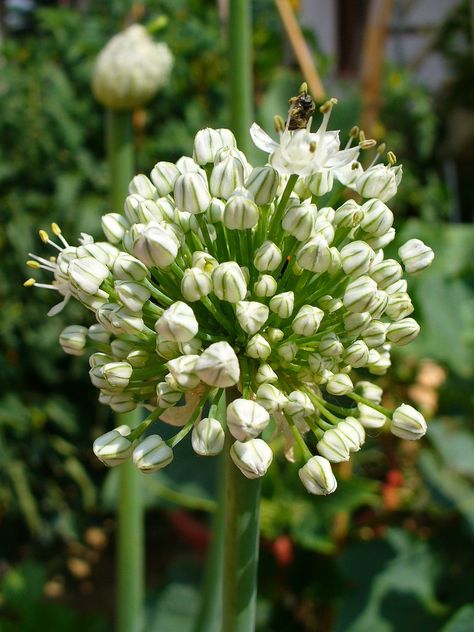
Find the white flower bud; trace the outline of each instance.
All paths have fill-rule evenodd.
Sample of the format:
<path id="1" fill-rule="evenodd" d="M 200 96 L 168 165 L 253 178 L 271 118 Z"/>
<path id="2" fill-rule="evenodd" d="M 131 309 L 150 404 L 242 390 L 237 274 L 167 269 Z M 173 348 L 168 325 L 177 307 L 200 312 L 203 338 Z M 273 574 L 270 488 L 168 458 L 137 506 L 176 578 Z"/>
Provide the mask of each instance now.
<path id="1" fill-rule="evenodd" d="M 278 381 L 278 376 L 269 364 L 264 363 L 259 366 L 255 375 L 255 382 L 259 385 L 266 383 L 272 383 Z"/>
<path id="2" fill-rule="evenodd" d="M 73 260 L 69 265 L 68 271 L 71 281 L 81 290 L 87 294 L 96 294 L 102 283 L 109 275 L 109 271 L 106 265 L 92 257 L 84 257 L 82 258 Z"/>
<path id="3" fill-rule="evenodd" d="M 198 386 L 200 379 L 196 372 L 196 366 L 199 355 L 184 355 L 168 361 L 167 366 L 175 382 L 179 388 L 185 391 L 194 389 Z"/>
<path id="4" fill-rule="evenodd" d="M 216 418 L 204 418 L 194 426 L 191 439 L 193 448 L 196 453 L 202 456 L 214 456 L 220 453 L 223 449 L 225 438 L 225 434 L 221 424 Z"/>
<path id="5" fill-rule="evenodd" d="M 375 237 L 385 235 L 392 226 L 394 219 L 392 211 L 381 201 L 377 199 L 370 199 L 362 205 L 363 217 L 360 224 L 361 228 L 366 232 Z"/>
<path id="6" fill-rule="evenodd" d="M 284 332 L 281 329 L 277 328 L 273 328 L 271 327 L 266 330 L 266 337 L 270 343 L 274 345 L 275 344 L 281 341 L 285 336 Z"/>
<path id="7" fill-rule="evenodd" d="M 306 179 L 306 183 L 309 189 L 314 195 L 319 196 L 324 195 L 332 190 L 333 186 L 333 171 L 330 169 L 324 169 L 324 170 L 313 174 Z"/>
<path id="8" fill-rule="evenodd" d="M 377 284 L 379 288 L 384 290 L 401 279 L 403 272 L 399 263 L 393 259 L 387 259 L 373 264 L 370 269 L 370 276 Z"/>
<path id="9" fill-rule="evenodd" d="M 387 421 L 387 417 L 382 413 L 363 403 L 358 403 L 357 407 L 359 412 L 359 421 L 364 428 L 373 428 L 377 429 L 383 427 Z"/>
<path id="10" fill-rule="evenodd" d="M 85 243 L 77 247 L 76 254 L 78 259 L 91 257 L 110 268 L 112 267 L 115 260 L 119 253 L 119 250 L 113 245 L 107 242 L 96 242 L 94 243 Z"/>
<path id="11" fill-rule="evenodd" d="M 396 436 L 402 439 L 409 440 L 417 440 L 424 436 L 427 430 L 427 424 L 422 414 L 410 405 L 403 404 L 394 410 L 392 418 L 390 430 Z"/>
<path id="12" fill-rule="evenodd" d="M 387 331 L 387 324 L 376 320 L 372 320 L 372 321 L 363 332 L 362 337 L 364 341 L 369 348 L 376 348 L 381 346 L 385 343 Z"/>
<path id="13" fill-rule="evenodd" d="M 202 177 L 200 173 L 192 172 L 188 172 L 177 177 L 174 187 L 174 198 L 177 208 L 182 211 L 186 211 L 195 214 L 203 213 L 209 206 L 211 202 L 211 196 L 208 189 L 206 180 Z"/>
<path id="14" fill-rule="evenodd" d="M 331 254 L 327 240 L 321 235 L 317 235 L 301 245 L 296 254 L 297 262 L 299 266 L 305 270 L 311 271 L 315 273 L 322 273 L 328 270 L 331 260 Z"/>
<path id="15" fill-rule="evenodd" d="M 345 202 L 335 211 L 334 224 L 341 228 L 352 228 L 359 225 L 363 215 L 360 205 L 353 200 L 350 199 Z"/>
<path id="16" fill-rule="evenodd" d="M 266 241 L 255 251 L 254 262 L 255 268 L 260 272 L 271 272 L 276 270 L 280 266 L 282 259 L 282 253 L 279 247 L 271 241 Z"/>
<path id="17" fill-rule="evenodd" d="M 318 304 L 321 309 L 325 312 L 329 313 L 329 314 L 333 313 L 337 311 L 343 307 L 343 303 L 341 299 L 332 297 L 331 295 L 325 295 L 318 300 Z"/>
<path id="18" fill-rule="evenodd" d="M 297 354 L 299 349 L 297 344 L 293 342 L 286 342 L 278 347 L 277 352 L 280 358 L 281 358 L 287 362 L 292 362 L 294 358 L 295 358 Z"/>
<path id="19" fill-rule="evenodd" d="M 329 250 L 330 258 L 329 265 L 327 271 L 331 275 L 333 275 L 340 271 L 342 267 L 342 261 L 341 256 L 339 250 L 335 247 L 330 247 Z"/>
<path id="20" fill-rule="evenodd" d="M 268 412 L 259 404 L 251 400 L 241 398 L 233 401 L 227 407 L 227 425 L 230 432 L 234 437 L 240 441 L 246 441 L 249 439 L 257 437 L 268 425 L 270 418 Z"/>
<path id="21" fill-rule="evenodd" d="M 110 355 L 100 352 L 96 352 L 89 356 L 89 366 L 92 368 L 96 367 L 100 367 L 109 362 L 114 361 L 114 356 Z"/>
<path id="22" fill-rule="evenodd" d="M 272 297 L 269 304 L 270 310 L 278 315 L 280 319 L 285 319 L 290 317 L 293 311 L 294 307 L 294 293 L 291 291 L 287 292 L 281 293 Z"/>
<path id="23" fill-rule="evenodd" d="M 331 376 L 328 380 L 326 386 L 326 390 L 330 393 L 337 396 L 347 395 L 345 394 L 352 392 L 354 387 L 352 381 L 348 375 L 344 373 L 336 373 Z"/>
<path id="24" fill-rule="evenodd" d="M 407 282 L 405 279 L 401 279 L 393 283 L 386 288 L 385 287 L 385 292 L 389 295 L 391 295 L 400 292 L 407 292 L 408 286 Z"/>
<path id="25" fill-rule="evenodd" d="M 129 194 L 139 196 L 145 199 L 151 200 L 155 198 L 157 193 L 156 189 L 153 184 L 147 176 L 143 174 L 139 174 L 134 176 L 130 182 L 128 188 Z"/>
<path id="26" fill-rule="evenodd" d="M 224 202 L 218 198 L 213 197 L 209 206 L 205 214 L 207 222 L 212 224 L 216 224 L 223 221 L 223 218 L 225 206 Z"/>
<path id="27" fill-rule="evenodd" d="M 177 357 L 182 354 L 182 353 L 177 342 L 165 339 L 158 335 L 156 341 L 156 352 L 159 356 L 164 358 L 168 360 Z"/>
<path id="28" fill-rule="evenodd" d="M 115 110 L 129 110 L 143 105 L 151 99 L 158 90 L 167 83 L 169 74 L 173 63 L 173 57 L 167 45 L 163 43 L 155 43 L 148 33 L 146 28 L 138 24 L 134 24 L 112 38 L 98 55 L 94 70 L 92 87 L 95 96 L 101 104 L 108 108 Z"/>
<path id="29" fill-rule="evenodd" d="M 139 260 L 130 254 L 124 252 L 120 252 L 115 261 L 113 267 L 113 274 L 115 278 L 119 280 L 142 281 L 148 276 L 148 268 Z"/>
<path id="30" fill-rule="evenodd" d="M 273 459 L 273 454 L 271 449 L 266 442 L 261 439 L 256 438 L 245 442 L 236 441 L 232 446 L 230 450 L 230 456 L 235 464 L 246 478 L 255 479 L 263 476 L 267 471 Z"/>
<path id="31" fill-rule="evenodd" d="M 256 393 L 257 403 L 264 407 L 268 412 L 272 414 L 283 409 L 288 400 L 284 393 L 271 384 L 267 383 L 264 383 L 259 386 Z"/>
<path id="32" fill-rule="evenodd" d="M 226 341 L 221 341 L 210 345 L 200 356 L 196 364 L 196 372 L 201 380 L 207 384 L 221 388 L 229 387 L 238 383 L 240 376 L 240 369 L 238 359 L 232 347 Z"/>
<path id="33" fill-rule="evenodd" d="M 108 396 L 107 395 L 108 399 L 107 403 L 111 409 L 115 412 L 120 413 L 125 413 L 133 411 L 137 408 L 137 403 L 134 399 L 132 394 L 125 392 L 119 392 Z M 102 401 L 105 394 L 101 393 Z"/>
<path id="34" fill-rule="evenodd" d="M 380 318 L 384 313 L 388 304 L 389 297 L 388 297 L 387 293 L 382 290 L 376 290 L 372 297 L 371 301 L 367 307 L 367 312 L 369 312 L 373 319 Z"/>
<path id="35" fill-rule="evenodd" d="M 252 358 L 264 360 L 270 356 L 272 350 L 270 345 L 268 341 L 260 334 L 256 334 L 250 338 L 247 344 L 246 349 L 246 355 Z"/>
<path id="36" fill-rule="evenodd" d="M 215 164 L 212 170 L 209 182 L 210 190 L 213 196 L 220 198 L 227 199 L 233 194 L 236 189 L 243 186 L 245 175 L 245 167 L 241 160 L 234 156 L 230 155 L 221 161 Z"/>
<path id="37" fill-rule="evenodd" d="M 165 196 L 169 194 L 173 191 L 176 180 L 180 173 L 175 164 L 170 162 L 160 161 L 154 167 L 150 175 L 151 179 L 157 190 L 159 196 Z"/>
<path id="38" fill-rule="evenodd" d="M 247 284 L 241 269 L 237 263 L 233 262 L 226 262 L 220 264 L 215 267 L 212 274 L 212 278 L 214 293 L 218 299 L 234 303 L 244 300 L 247 292 Z"/>
<path id="39" fill-rule="evenodd" d="M 211 273 L 218 264 L 217 260 L 206 252 L 202 251 L 195 251 L 192 256 L 192 267 L 196 267 L 206 272 Z"/>
<path id="40" fill-rule="evenodd" d="M 344 327 L 347 333 L 354 337 L 359 336 L 366 328 L 371 321 L 371 315 L 367 312 L 355 313 L 350 312 L 343 315 L 343 319 Z"/>
<path id="41" fill-rule="evenodd" d="M 303 391 L 295 390 L 288 395 L 288 401 L 284 406 L 284 413 L 289 416 L 297 423 L 304 421 L 304 418 L 313 415 L 315 410 L 314 406 L 308 396 Z"/>
<path id="42" fill-rule="evenodd" d="M 258 276 L 258 279 L 254 285 L 254 292 L 256 296 L 260 298 L 273 296 L 275 294 L 277 287 L 277 282 L 272 276 L 265 274 Z"/>
<path id="43" fill-rule="evenodd" d="M 255 202 L 244 195 L 236 194 L 230 196 L 224 208 L 223 222 L 226 227 L 231 230 L 239 230 L 250 229 L 257 225 L 259 217 L 259 210 Z"/>
<path id="44" fill-rule="evenodd" d="M 97 458 L 105 465 L 109 467 L 114 467 L 128 460 L 133 450 L 134 444 L 127 439 L 124 435 L 129 433 L 130 429 L 125 426 L 121 426 L 102 435 L 95 440 L 93 444 L 93 451 Z"/>
<path id="45" fill-rule="evenodd" d="M 381 403 L 383 394 L 383 389 L 377 385 L 367 381 L 358 381 L 356 388 L 356 392 L 366 399 L 374 403 L 379 404 Z"/>
<path id="46" fill-rule="evenodd" d="M 391 360 L 389 351 L 383 351 L 385 352 L 379 353 L 378 357 L 375 361 L 371 361 L 370 356 L 369 357 L 368 368 L 370 373 L 376 375 L 385 375 L 387 371 L 391 365 Z"/>
<path id="47" fill-rule="evenodd" d="M 89 371 L 89 377 L 91 382 L 93 386 L 100 389 L 104 389 L 108 388 L 108 384 L 103 376 L 103 365 L 94 365 Z"/>
<path id="48" fill-rule="evenodd" d="M 178 403 L 183 396 L 183 393 L 177 389 L 172 387 L 169 383 L 165 381 L 157 384 L 156 390 L 158 407 L 165 409 L 172 407 Z"/>
<path id="49" fill-rule="evenodd" d="M 200 353 L 202 349 L 202 341 L 198 338 L 194 338 L 185 342 L 179 343 L 178 346 L 183 355 L 195 355 Z"/>
<path id="50" fill-rule="evenodd" d="M 181 292 L 186 301 L 195 302 L 208 295 L 212 290 L 212 283 L 210 274 L 197 267 L 193 267 L 185 270 L 181 282 Z"/>
<path id="51" fill-rule="evenodd" d="M 187 304 L 181 301 L 177 301 L 167 309 L 164 312 L 160 318 L 156 321 L 155 326 L 156 332 L 165 339 L 177 342 L 186 342 L 190 340 L 197 334 L 199 326 L 193 311 Z"/>
<path id="52" fill-rule="evenodd" d="M 145 199 L 138 195 L 128 195 L 125 200 L 124 205 L 124 212 L 126 218 L 130 224 L 136 223 L 140 221 L 140 212 L 139 210 L 140 204 Z M 125 239 L 127 237 L 127 233 L 125 233 L 122 239 Z"/>
<path id="53" fill-rule="evenodd" d="M 94 342 L 108 344 L 110 339 L 110 334 L 98 323 L 92 325 L 88 328 L 87 337 Z"/>
<path id="54" fill-rule="evenodd" d="M 217 152 L 224 147 L 236 147 L 236 142 L 231 130 L 218 130 L 210 128 L 206 128 L 198 131 L 194 138 L 193 158 L 197 164 L 204 165 L 214 162 Z M 224 131 L 225 135 L 220 133 Z"/>
<path id="55" fill-rule="evenodd" d="M 138 312 L 142 310 L 143 306 L 148 300 L 150 297 L 150 291 L 145 287 L 139 283 L 134 281 L 115 281 L 114 288 L 121 303 L 127 308 L 133 312 Z"/>
<path id="56" fill-rule="evenodd" d="M 374 236 L 376 235 L 366 234 L 364 236 L 364 241 L 370 245 L 373 249 L 375 251 L 385 248 L 386 246 L 394 240 L 396 233 L 395 229 L 392 227 L 387 230 L 385 234 Z"/>
<path id="57" fill-rule="evenodd" d="M 398 292 L 388 296 L 388 302 L 384 313 L 392 320 L 398 321 L 410 315 L 414 310 L 414 308 L 409 295 L 405 292 Z"/>
<path id="58" fill-rule="evenodd" d="M 377 290 L 377 284 L 369 277 L 364 275 L 350 282 L 346 288 L 343 298 L 344 305 L 348 311 L 357 313 L 369 311 L 368 309 L 372 301 L 374 295 Z"/>
<path id="59" fill-rule="evenodd" d="M 287 210 L 282 221 L 282 226 L 284 230 L 298 240 L 303 242 L 307 240 L 312 236 L 314 229 L 316 217 L 316 207 L 312 204 L 292 204 Z"/>
<path id="60" fill-rule="evenodd" d="M 177 167 L 181 175 L 188 173 L 200 173 L 204 180 L 207 180 L 206 173 L 191 157 L 185 156 L 181 156 L 176 163 L 176 167 Z"/>
<path id="61" fill-rule="evenodd" d="M 367 273 L 376 254 L 366 242 L 357 240 L 349 243 L 340 250 L 342 267 L 345 273 L 353 277 L 357 277 Z"/>
<path id="62" fill-rule="evenodd" d="M 279 182 L 279 173 L 269 165 L 264 167 L 258 167 L 254 168 L 245 182 L 245 188 L 252 193 L 254 200 L 257 205 L 263 205 L 271 203 L 276 194 Z"/>
<path id="63" fill-rule="evenodd" d="M 159 435 L 153 434 L 148 436 L 136 446 L 133 452 L 133 462 L 143 473 L 151 473 L 164 468 L 173 460 L 173 451 Z"/>
<path id="64" fill-rule="evenodd" d="M 354 189 L 364 198 L 377 198 L 383 202 L 387 202 L 396 194 L 398 185 L 401 180 L 402 174 L 402 170 L 401 166 L 397 167 L 392 167 L 381 164 L 377 164 L 370 167 L 357 178 Z"/>
<path id="65" fill-rule="evenodd" d="M 82 356 L 86 347 L 88 331 L 86 327 L 75 325 L 66 327 L 60 334 L 59 341 L 64 352 L 70 355 Z"/>
<path id="66" fill-rule="evenodd" d="M 127 362 L 113 362 L 103 365 L 102 370 L 102 374 L 109 387 L 113 389 L 115 388 L 123 390 L 128 386 L 133 370 L 132 366 Z"/>
<path id="67" fill-rule="evenodd" d="M 319 346 L 319 353 L 324 356 L 339 356 L 344 352 L 344 348 L 340 340 L 334 332 L 330 332 L 321 339 Z"/>
<path id="68" fill-rule="evenodd" d="M 364 443 L 366 434 L 363 426 L 355 417 L 349 416 L 344 419 L 344 421 L 340 422 L 337 427 L 340 432 L 341 432 L 353 443 L 354 447 L 349 449 L 352 451 L 358 451 Z"/>
<path id="69" fill-rule="evenodd" d="M 132 334 L 141 333 L 144 328 L 144 323 L 141 317 L 124 307 L 111 303 L 107 303 L 97 308 L 96 315 L 97 321 L 108 331 L 116 335 L 123 334 Z"/>
<path id="70" fill-rule="evenodd" d="M 150 354 L 144 349 L 138 348 L 140 349 L 132 349 L 126 357 L 127 362 L 134 368 L 143 368 L 148 362 L 150 358 Z"/>
<path id="71" fill-rule="evenodd" d="M 126 231 L 129 227 L 127 220 L 121 215 L 117 213 L 109 213 L 102 216 L 101 221 L 102 229 L 106 237 L 112 244 L 116 244 L 120 243 Z"/>
<path id="72" fill-rule="evenodd" d="M 325 458 L 321 456 L 312 456 L 303 467 L 299 469 L 298 474 L 304 486 L 309 493 L 316 495 L 327 495 L 335 491 L 337 487 L 337 482 L 331 468 L 330 462 Z"/>
<path id="73" fill-rule="evenodd" d="M 330 221 L 325 218 L 318 215 L 316 219 L 314 230 L 314 236 L 319 234 L 323 236 L 330 245 L 334 239 L 335 231 L 334 227 Z"/>
<path id="74" fill-rule="evenodd" d="M 317 374 L 321 372 L 328 367 L 328 363 L 329 361 L 327 357 L 323 357 L 318 353 L 313 353 L 308 356 L 308 363 L 311 371 Z"/>
<path id="75" fill-rule="evenodd" d="M 253 301 L 239 301 L 236 305 L 236 316 L 241 328 L 248 334 L 252 335 L 258 332 L 268 319 L 269 314 L 269 310 L 267 306 L 261 303 Z"/>
<path id="76" fill-rule="evenodd" d="M 309 305 L 303 305 L 297 313 L 292 323 L 292 328 L 295 333 L 302 336 L 313 336 L 318 330 L 324 316 L 324 311 L 316 307 Z"/>
<path id="77" fill-rule="evenodd" d="M 405 345 L 413 341 L 418 335 L 420 331 L 420 326 L 413 318 L 405 318 L 389 325 L 387 331 L 387 338 L 389 341 L 401 346 Z"/>
<path id="78" fill-rule="evenodd" d="M 361 340 L 357 340 L 347 347 L 343 354 L 344 363 L 345 362 L 355 368 L 363 367 L 367 364 L 369 357 L 369 350 L 366 343 Z"/>
<path id="79" fill-rule="evenodd" d="M 350 452 L 354 452 L 359 451 L 361 446 L 359 438 L 359 434 L 355 428 L 351 425 L 342 420 L 337 426 L 337 431 L 343 439 L 347 447 Z"/>
<path id="80" fill-rule="evenodd" d="M 129 341 L 123 340 L 118 338 L 113 340 L 110 344 L 111 350 L 114 358 L 119 360 L 125 359 L 130 352 L 133 348 L 133 343 Z"/>
<path id="81" fill-rule="evenodd" d="M 321 440 L 317 444 L 317 449 L 320 454 L 331 462 L 339 462 L 348 461 L 350 456 L 349 449 L 349 442 L 345 435 L 336 429 L 329 429 L 324 434 Z"/>
<path id="82" fill-rule="evenodd" d="M 407 273 L 413 274 L 421 272 L 430 266 L 434 258 L 433 250 L 419 239 L 411 239 L 399 248 L 398 252 Z"/>

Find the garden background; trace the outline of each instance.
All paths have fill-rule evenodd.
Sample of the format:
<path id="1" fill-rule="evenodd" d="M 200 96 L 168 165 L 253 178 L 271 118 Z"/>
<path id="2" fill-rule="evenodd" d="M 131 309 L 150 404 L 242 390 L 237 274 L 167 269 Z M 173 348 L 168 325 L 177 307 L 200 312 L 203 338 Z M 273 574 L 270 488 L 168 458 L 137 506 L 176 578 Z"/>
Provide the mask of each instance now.
<path id="1" fill-rule="evenodd" d="M 331 632 L 466 632 L 474 630 L 474 457 L 473 414 L 474 330 L 474 195 L 472 190 L 474 126 L 474 18 L 470 1 L 447 2 L 442 16 L 430 14 L 424 1 L 352 2 L 254 0 L 253 4 L 255 100 L 258 121 L 269 130 L 274 113 L 285 115 L 287 98 L 307 78 L 298 63 L 281 6 L 291 7 L 304 26 L 303 33 L 326 95 L 339 97 L 332 127 L 345 129 L 362 120 L 370 136 L 385 141 L 404 166 L 404 178 L 394 205 L 400 243 L 413 236 L 422 238 L 437 254 L 432 268 L 411 284 L 421 335 L 408 349 L 397 350 L 394 371 L 381 379 L 388 398 L 415 403 L 430 421 L 427 437 L 419 443 L 400 442 L 386 432 L 371 438 L 366 450 L 338 468 L 339 492 L 332 497 L 310 497 L 280 457 L 263 481 L 261 561 L 259 575 L 258 631 Z M 176 58 L 171 81 L 145 109 L 134 111 L 137 171 L 148 172 L 157 160 L 172 160 L 191 152 L 195 130 L 228 125 L 225 41 L 226 1 L 149 0 L 145 3 L 114 0 L 108 2 L 11 0 L 0 2 L 0 214 L 1 380 L 0 403 L 0 630 L 7 632 L 110 630 L 114 614 L 115 471 L 106 472 L 91 452 L 92 440 L 111 427 L 108 410 L 98 404 L 87 377 L 86 359 L 65 357 L 57 341 L 59 331 L 81 314 L 72 302 L 64 315 L 46 318 L 52 296 L 24 288 L 26 252 L 36 250 L 37 228 L 55 221 L 72 237 L 82 231 L 100 236 L 100 216 L 107 211 L 108 174 L 104 154 L 103 111 L 91 95 L 90 82 L 95 55 L 115 32 L 135 19 L 150 27 L 156 39 L 166 41 Z M 183 444 L 170 468 L 142 479 L 147 506 L 147 632 L 189 631 L 209 537 L 209 519 L 215 505 L 216 464 L 199 459 Z M 373 20 L 373 5 L 385 5 L 387 30 Z M 409 37 L 422 42 L 414 56 L 402 54 Z M 330 4 L 333 16 L 320 27 Z M 330 49 L 325 27 L 333 33 Z"/>

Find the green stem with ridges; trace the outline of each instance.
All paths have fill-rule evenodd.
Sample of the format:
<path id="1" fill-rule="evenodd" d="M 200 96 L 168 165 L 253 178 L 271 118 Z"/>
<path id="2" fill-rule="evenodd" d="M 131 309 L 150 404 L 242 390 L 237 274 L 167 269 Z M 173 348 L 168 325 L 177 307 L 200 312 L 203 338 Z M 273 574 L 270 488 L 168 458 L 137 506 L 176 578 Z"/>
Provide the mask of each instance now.
<path id="1" fill-rule="evenodd" d="M 117 544 L 117 632 L 142 632 L 144 628 L 144 514 L 140 486 L 140 473 L 131 460 L 119 467 L 119 480 Z M 111 200 L 113 211 L 121 212 L 124 201 L 128 193 L 128 184 L 133 176 L 134 164 L 133 134 L 131 112 L 117 112 L 108 110 L 106 119 L 107 149 L 111 187 Z M 126 424 L 133 427 L 140 419 L 142 413 L 138 410 L 117 417 L 117 425 Z"/>
<path id="2" fill-rule="evenodd" d="M 256 584 L 258 563 L 259 537 L 259 508 L 261 483 L 260 479 L 247 479 L 234 464 L 230 455 L 230 448 L 233 442 L 232 437 L 226 432 L 225 458 L 226 462 L 226 507 L 224 568 L 223 623 L 222 632 L 255 632 L 255 622 L 257 588 Z"/>
<path id="3" fill-rule="evenodd" d="M 218 474 L 218 498 L 212 522 L 212 535 L 204 572 L 203 585 L 200 608 L 196 620 L 193 632 L 222 632 L 222 591 L 224 564 L 224 528 L 226 519 L 225 498 L 225 461 L 223 453 L 219 457 Z M 225 428 L 226 404 L 226 391 L 223 389 L 218 392 L 209 412 L 209 416 L 217 418 Z"/>

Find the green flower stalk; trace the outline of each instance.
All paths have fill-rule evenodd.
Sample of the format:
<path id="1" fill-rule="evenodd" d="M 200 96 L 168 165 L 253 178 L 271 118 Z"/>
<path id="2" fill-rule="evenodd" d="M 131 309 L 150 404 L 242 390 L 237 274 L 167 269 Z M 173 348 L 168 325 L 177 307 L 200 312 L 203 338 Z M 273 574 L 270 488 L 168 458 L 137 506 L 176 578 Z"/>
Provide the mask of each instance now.
<path id="1" fill-rule="evenodd" d="M 365 443 L 365 431 L 390 423 L 392 432 L 403 439 L 418 439 L 427 431 L 422 414 L 404 403 L 393 412 L 381 406 L 381 388 L 357 375 L 360 367 L 377 377 L 389 370 L 392 345 L 409 343 L 419 332 L 400 262 L 385 258 L 383 248 L 394 239 L 393 215 L 386 203 L 395 193 L 403 171 L 389 152 L 387 165 L 376 164 L 383 152 L 377 148 L 371 161 L 360 158 L 370 153 L 376 144 L 352 129 L 344 148 L 340 148 L 339 132 L 327 130 L 335 98 L 321 106 L 322 119 L 316 133 L 311 131 L 311 118 L 295 114 L 295 104 L 309 99 L 304 84 L 299 95 L 293 98 L 286 123 L 277 120 L 278 143 L 255 124 L 249 130 L 256 145 L 269 155 L 266 167 L 252 167 L 229 130 L 203 129 L 196 134 L 192 156 L 181 157 L 175 164 L 158 162 L 149 175 L 134 176 L 123 208 L 102 217 L 106 242 L 82 234 L 77 246 L 68 245 L 58 226 L 52 225 L 56 241 L 40 230 L 41 239 L 57 251 L 53 260 L 31 255 L 30 265 L 53 273 L 52 283 L 43 286 L 30 279 L 26 284 L 52 288 L 64 298 L 57 310 L 72 296 L 95 316 L 97 323 L 86 330 L 73 326 L 61 333 L 61 344 L 67 353 L 89 353 L 91 381 L 100 390 L 99 400 L 115 409 L 145 408 L 149 414 L 137 428 L 115 430 L 98 439 L 95 453 L 109 467 L 129 458 L 145 473 L 163 468 L 173 459 L 173 447 L 188 435 L 196 452 L 207 457 L 229 449 L 231 476 L 259 479 L 271 466 L 273 456 L 267 429 L 272 425 L 275 434 L 284 436 L 287 459 L 300 462 L 299 478 L 310 494 L 332 494 L 338 485 L 330 464 L 346 460 Z M 399 251 L 406 273 L 418 273 L 434 259 L 430 248 L 418 240 L 409 240 Z M 355 199 L 340 198 L 327 207 L 318 198 L 332 192 L 336 182 L 352 190 Z M 146 432 L 159 423 L 172 424 L 178 431 L 167 441 Z M 224 388 L 228 392 L 225 420 L 214 414 Z M 202 410 L 208 403 L 211 411 L 202 419 Z"/>

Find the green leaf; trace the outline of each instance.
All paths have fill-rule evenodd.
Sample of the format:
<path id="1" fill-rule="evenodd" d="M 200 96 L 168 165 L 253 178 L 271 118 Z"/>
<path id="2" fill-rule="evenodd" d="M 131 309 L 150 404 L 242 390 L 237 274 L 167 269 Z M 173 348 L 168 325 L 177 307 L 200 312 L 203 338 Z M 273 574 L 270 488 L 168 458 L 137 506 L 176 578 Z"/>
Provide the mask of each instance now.
<path id="1" fill-rule="evenodd" d="M 474 604 L 467 604 L 458 610 L 455 614 L 442 629 L 442 632 L 472 632 L 474 629 Z"/>
<path id="2" fill-rule="evenodd" d="M 452 471 L 469 476 L 474 477 L 474 437 L 466 429 L 465 425 L 462 420 L 450 419 L 435 420 L 431 421 L 429 427 L 429 438 L 434 445 L 444 462 Z"/>

